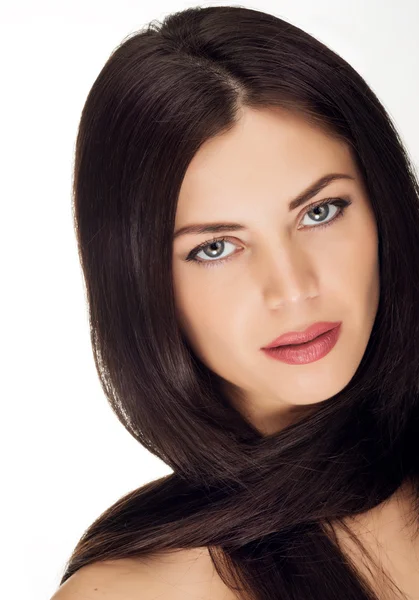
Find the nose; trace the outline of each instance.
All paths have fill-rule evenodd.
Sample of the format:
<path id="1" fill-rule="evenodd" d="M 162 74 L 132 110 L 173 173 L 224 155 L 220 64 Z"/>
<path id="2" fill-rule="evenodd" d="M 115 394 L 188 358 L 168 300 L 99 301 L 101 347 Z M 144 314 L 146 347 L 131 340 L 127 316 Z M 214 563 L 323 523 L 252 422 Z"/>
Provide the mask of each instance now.
<path id="1" fill-rule="evenodd" d="M 318 276 L 315 268 L 316 264 L 304 251 L 288 244 L 265 253 L 258 267 L 258 274 L 262 289 L 263 296 L 266 304 L 269 308 L 275 308 L 279 306 L 293 305 L 298 302 L 316 297 Z"/>

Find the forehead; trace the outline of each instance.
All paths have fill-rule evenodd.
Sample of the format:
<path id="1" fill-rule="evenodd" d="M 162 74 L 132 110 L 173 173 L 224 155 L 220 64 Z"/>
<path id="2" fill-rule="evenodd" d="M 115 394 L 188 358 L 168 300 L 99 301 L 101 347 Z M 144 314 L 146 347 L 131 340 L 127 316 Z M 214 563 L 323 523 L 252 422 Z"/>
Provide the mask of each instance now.
<path id="1" fill-rule="evenodd" d="M 286 199 L 297 194 L 316 179 L 329 172 L 347 172 L 356 177 L 356 169 L 347 144 L 328 133 L 324 128 L 312 124 L 301 114 L 274 108 L 256 110 L 247 108 L 242 111 L 240 119 L 231 130 L 207 141 L 202 145 L 190 163 L 184 177 L 179 195 L 178 210 L 189 209 L 191 202 L 198 210 L 200 205 L 215 202 L 226 203 L 234 195 L 250 196 L 261 195 L 275 191 L 278 199 Z"/>

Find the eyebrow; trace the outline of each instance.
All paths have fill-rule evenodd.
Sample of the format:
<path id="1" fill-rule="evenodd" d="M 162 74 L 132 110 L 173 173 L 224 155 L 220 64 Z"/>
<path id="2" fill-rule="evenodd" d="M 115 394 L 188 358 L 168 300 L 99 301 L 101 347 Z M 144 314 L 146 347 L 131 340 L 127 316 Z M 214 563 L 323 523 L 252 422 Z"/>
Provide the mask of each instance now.
<path id="1" fill-rule="evenodd" d="M 289 203 L 289 212 L 293 211 L 316 195 L 329 184 L 338 179 L 349 179 L 353 180 L 356 178 L 348 174 L 338 173 L 332 173 L 321 177 L 312 184 Z M 237 223 L 215 222 L 216 223 L 196 224 L 192 224 L 181 227 L 174 233 L 173 240 L 185 234 L 197 234 L 244 230 L 245 226 Z"/>

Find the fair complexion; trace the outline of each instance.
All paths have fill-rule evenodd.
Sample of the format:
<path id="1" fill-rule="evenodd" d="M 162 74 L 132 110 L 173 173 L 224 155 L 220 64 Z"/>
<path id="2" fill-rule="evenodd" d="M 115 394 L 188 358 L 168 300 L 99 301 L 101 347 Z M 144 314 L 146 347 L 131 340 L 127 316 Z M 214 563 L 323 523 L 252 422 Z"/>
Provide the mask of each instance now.
<path id="1" fill-rule="evenodd" d="M 189 225 L 216 222 L 240 223 L 244 228 L 213 234 L 226 237 L 226 243 L 217 245 L 220 257 L 232 259 L 209 267 L 185 259 L 195 247 L 213 237 L 206 234 L 183 235 L 174 239 L 173 266 L 176 303 L 182 327 L 196 353 L 225 383 L 225 388 L 238 408 L 264 433 L 274 433 L 289 422 L 295 407 L 319 402 L 337 393 L 349 382 L 360 362 L 369 338 L 377 310 L 379 292 L 377 232 L 373 213 L 362 181 L 346 145 L 307 123 L 302 117 L 276 109 L 260 111 L 244 109 L 239 123 L 228 133 L 208 141 L 200 148 L 188 167 L 180 192 L 174 231 Z M 215 600 L 238 598 L 221 580 L 205 547 L 179 550 L 151 557 L 107 561 L 83 567 L 62 586 L 52 600 L 70 600 L 104 593 L 109 600 L 136 597 L 140 588 L 144 598 L 169 597 L 174 600 L 190 597 Z M 419 600 L 419 546 L 410 519 L 412 503 L 409 487 L 403 487 L 389 499 L 372 510 L 346 521 L 411 600 Z M 270 360 L 259 349 L 286 331 L 305 329 L 312 321 L 343 321 L 342 334 L 335 348 L 324 358 L 306 365 L 288 365 Z M 336 179 L 303 204 L 289 212 L 288 204 L 315 181 L 330 173 L 345 173 L 354 179 Z M 321 213 L 331 226 L 321 227 L 308 205 L 327 199 L 349 198 L 351 202 L 341 217 L 336 218 L 339 210 L 331 204 Z M 344 531 L 337 528 L 338 541 L 376 588 L 384 589 L 369 574 L 358 551 Z M 197 257 L 204 261 L 214 260 L 209 247 Z M 395 598 L 391 593 L 381 598 Z"/>
<path id="2" fill-rule="evenodd" d="M 196 232 L 175 236 L 173 247 L 173 269 L 175 300 L 181 326 L 191 346 L 202 361 L 219 376 L 232 402 L 251 423 L 265 434 L 274 433 L 290 423 L 298 407 L 318 403 L 338 393 L 348 384 L 360 364 L 369 340 L 379 302 L 378 236 L 375 217 L 361 176 L 348 145 L 297 114 L 278 109 L 253 110 L 244 108 L 239 121 L 233 129 L 204 143 L 188 166 L 179 195 L 174 232 L 195 224 L 233 223 L 241 226 L 212 234 Z M 409 487 L 402 486 L 392 497 L 374 509 L 346 521 L 411 600 L 419 600 L 419 541 L 408 517 L 413 514 Z M 302 365 L 291 365 L 271 360 L 259 349 L 283 333 L 303 329 L 315 321 L 342 321 L 341 336 L 332 351 L 320 360 Z M 332 181 L 303 204 L 289 211 L 289 203 L 322 177 L 332 173 L 350 176 Z M 339 540 L 363 573 L 367 574 L 362 557 L 343 531 L 336 527 Z M 313 204 L 330 198 L 329 206 L 313 212 Z M 342 215 L 333 200 L 350 200 Z M 208 244 L 197 252 L 196 262 L 186 260 L 201 243 Z M 385 590 L 387 585 L 378 581 L 375 569 L 372 584 Z M 211 239 L 221 237 L 226 241 L 210 246 Z M 315 214 L 325 216 L 316 220 Z"/>
<path id="3" fill-rule="evenodd" d="M 308 122 L 303 116 L 276 108 L 257 110 L 245 108 L 233 129 L 204 143 L 189 164 L 180 190 L 174 232 L 193 224 L 234 223 L 241 227 L 214 233 L 186 233 L 175 236 L 173 246 L 173 269 L 175 300 L 181 326 L 191 346 L 202 361 L 219 376 L 231 401 L 252 424 L 265 434 L 275 433 L 289 422 L 296 407 L 320 402 L 336 394 L 349 383 L 360 363 L 368 342 L 378 307 L 379 288 L 378 238 L 375 217 L 364 185 L 347 144 Z M 315 321 L 342 321 L 340 338 L 330 353 L 317 361 L 301 365 L 291 365 L 268 358 L 260 349 L 284 332 L 304 330 Z M 301 205 L 290 210 L 288 204 L 316 181 L 329 174 L 344 174 L 346 178 L 336 178 Z M 194 249 L 203 242 L 208 244 L 196 254 L 196 262 L 186 260 Z M 316 211 L 313 205 L 330 198 L 329 204 Z M 225 240 L 211 245 L 211 239 L 221 237 Z"/>
<path id="4" fill-rule="evenodd" d="M 406 596 L 406 600 L 419 600 L 419 540 L 416 519 L 415 498 L 410 480 L 406 480 L 398 490 L 389 498 L 367 512 L 345 518 L 344 520 L 351 530 L 364 545 L 377 563 Z M 367 579 L 383 600 L 395 600 L 394 590 L 384 575 L 378 570 L 374 568 L 370 571 L 371 565 L 348 535 L 340 526 L 335 524 L 335 529 L 339 543 L 344 553 L 350 556 L 359 570 Z"/>

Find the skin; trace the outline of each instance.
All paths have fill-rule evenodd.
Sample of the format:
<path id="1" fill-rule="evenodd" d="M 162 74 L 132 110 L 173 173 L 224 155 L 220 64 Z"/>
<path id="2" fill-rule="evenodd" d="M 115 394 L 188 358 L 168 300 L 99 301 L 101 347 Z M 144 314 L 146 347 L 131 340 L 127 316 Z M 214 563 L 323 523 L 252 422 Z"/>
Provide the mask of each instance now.
<path id="1" fill-rule="evenodd" d="M 173 239 L 173 269 L 175 300 L 181 326 L 195 352 L 206 365 L 220 377 L 224 388 L 232 402 L 250 422 L 265 434 L 274 433 L 292 421 L 293 413 L 299 406 L 318 403 L 333 396 L 346 386 L 358 368 L 370 337 L 379 302 L 378 236 L 375 218 L 364 184 L 347 144 L 306 120 L 303 116 L 278 108 L 258 110 L 244 108 L 235 128 L 203 143 L 188 167 L 180 191 L 175 222 L 175 231 L 188 224 L 229 221 L 245 225 L 247 230 L 183 235 Z M 342 321 L 340 338 L 330 354 L 309 364 L 291 365 L 268 358 L 260 349 L 285 332 L 303 330 L 316 321 Z M 335 180 L 299 208 L 289 213 L 288 203 L 317 179 L 329 173 L 347 173 L 355 179 Z M 326 227 L 320 227 L 322 222 L 331 221 L 340 209 L 329 203 L 318 222 L 308 206 L 326 198 L 336 199 L 348 195 L 352 202 L 342 216 Z M 214 249 L 209 246 L 199 252 L 198 257 L 203 261 L 233 257 L 227 262 L 197 263 L 184 261 L 191 250 L 202 242 L 224 236 L 228 240 Z"/>
<path id="2" fill-rule="evenodd" d="M 223 233 L 236 247 L 229 244 L 219 250 L 221 257 L 236 253 L 232 260 L 211 268 L 184 261 L 190 250 L 213 235 L 184 235 L 174 241 L 173 266 L 176 305 L 181 325 L 195 352 L 221 379 L 234 405 L 261 431 L 268 434 L 277 431 L 292 420 L 293 410 L 304 404 L 315 404 L 339 392 L 350 381 L 364 354 L 376 314 L 379 297 L 378 240 L 375 220 L 365 188 L 347 146 L 297 115 L 277 109 L 258 111 L 243 109 L 241 120 L 232 131 L 204 143 L 189 165 L 180 192 L 174 231 L 188 224 L 215 221 L 231 221 L 245 224 L 248 230 Z M 145 600 L 158 597 L 228 600 L 238 598 L 222 581 L 214 568 L 206 547 L 166 553 L 144 559 L 128 559 L 98 563 L 84 567 L 69 579 L 51 600 L 74 600 L 78 598 L 135 599 L 140 588 Z M 402 486 L 391 498 L 366 513 L 347 519 L 348 525 L 411 600 L 419 600 L 419 545 L 410 516 L 412 504 L 409 486 Z M 304 329 L 314 321 L 341 321 L 342 333 L 334 349 L 324 358 L 305 365 L 290 365 L 267 358 L 259 349 L 284 332 Z M 325 198 L 334 198 L 350 194 L 352 202 L 342 217 L 328 227 L 320 228 L 313 215 L 307 216 L 309 204 Z M 348 173 L 356 179 L 335 181 L 305 204 L 289 214 L 287 203 L 319 177 L 332 172 Z M 380 591 L 382 598 L 395 598 L 384 582 L 369 575 L 357 548 L 342 529 L 336 528 L 337 539 L 358 568 Z M 331 220 L 336 211 L 332 206 L 324 220 Z M 300 229 L 301 225 L 313 225 L 313 229 Z"/>
<path id="3" fill-rule="evenodd" d="M 203 363 L 218 375 L 228 396 L 241 413 L 265 435 L 274 433 L 289 424 L 300 406 L 316 404 L 335 395 L 347 385 L 357 370 L 366 349 L 378 308 L 380 289 L 377 227 L 374 213 L 363 181 L 348 145 L 320 126 L 309 122 L 302 115 L 277 108 L 258 110 L 242 108 L 240 120 L 233 129 L 203 143 L 188 167 L 180 190 L 174 230 L 191 224 L 215 222 L 232 222 L 246 225 L 246 230 L 182 235 L 173 240 L 173 269 L 175 300 L 180 325 L 190 344 Z M 413 505 L 409 485 L 403 485 L 394 495 L 370 511 L 346 521 L 410 599 L 419 599 L 419 542 L 413 521 L 409 521 Z M 316 321 L 342 321 L 341 334 L 335 347 L 325 357 L 307 364 L 291 365 L 270 359 L 259 349 L 287 331 L 302 331 Z M 352 202 L 341 217 L 327 227 L 320 227 L 309 207 L 319 200 L 349 196 Z M 354 178 L 334 181 L 300 207 L 289 213 L 288 203 L 317 179 L 329 173 L 346 173 Z M 226 237 L 226 243 L 200 250 L 198 259 L 209 261 L 232 257 L 229 261 L 209 264 L 184 261 L 193 248 L 215 237 Z M 344 531 L 337 527 L 338 539 L 363 573 L 368 576 L 362 557 Z M 332 221 L 338 210 L 329 204 L 329 213 L 323 213 L 323 221 Z M 383 582 L 382 594 L 386 588 L 392 598 L 390 589 Z"/>
<path id="4" fill-rule="evenodd" d="M 158 598 L 169 598 L 173 600 L 197 599 L 204 600 L 239 600 L 242 596 L 228 588 L 216 571 L 206 547 L 167 551 L 149 556 L 97 562 L 81 568 L 58 590 L 51 600 L 137 600 L 140 589 L 142 600 L 154 600 Z M 388 500 L 367 513 L 349 519 L 353 530 L 371 553 L 384 567 L 409 600 L 419 600 L 419 554 L 410 541 L 409 529 L 411 525 L 407 513 L 409 488 L 405 486 L 403 494 L 399 491 Z M 375 569 L 372 576 L 357 549 L 345 532 L 337 530 L 338 539 L 342 548 L 352 559 L 359 570 L 367 579 L 383 600 L 395 600 L 395 596 L 386 580 L 379 576 Z"/>
<path id="5" fill-rule="evenodd" d="M 345 518 L 346 523 L 372 555 L 377 564 L 382 566 L 385 572 L 406 596 L 406 600 L 419 600 L 419 533 L 415 518 L 417 512 L 414 508 L 415 498 L 412 485 L 407 479 L 400 488 L 388 499 L 367 512 Z M 343 529 L 335 525 L 335 530 L 340 544 L 345 553 L 349 555 L 362 573 L 379 593 L 382 600 L 393 600 L 397 597 L 385 576 L 375 569 L 371 573 L 368 568 L 368 562 L 354 543 Z"/>

